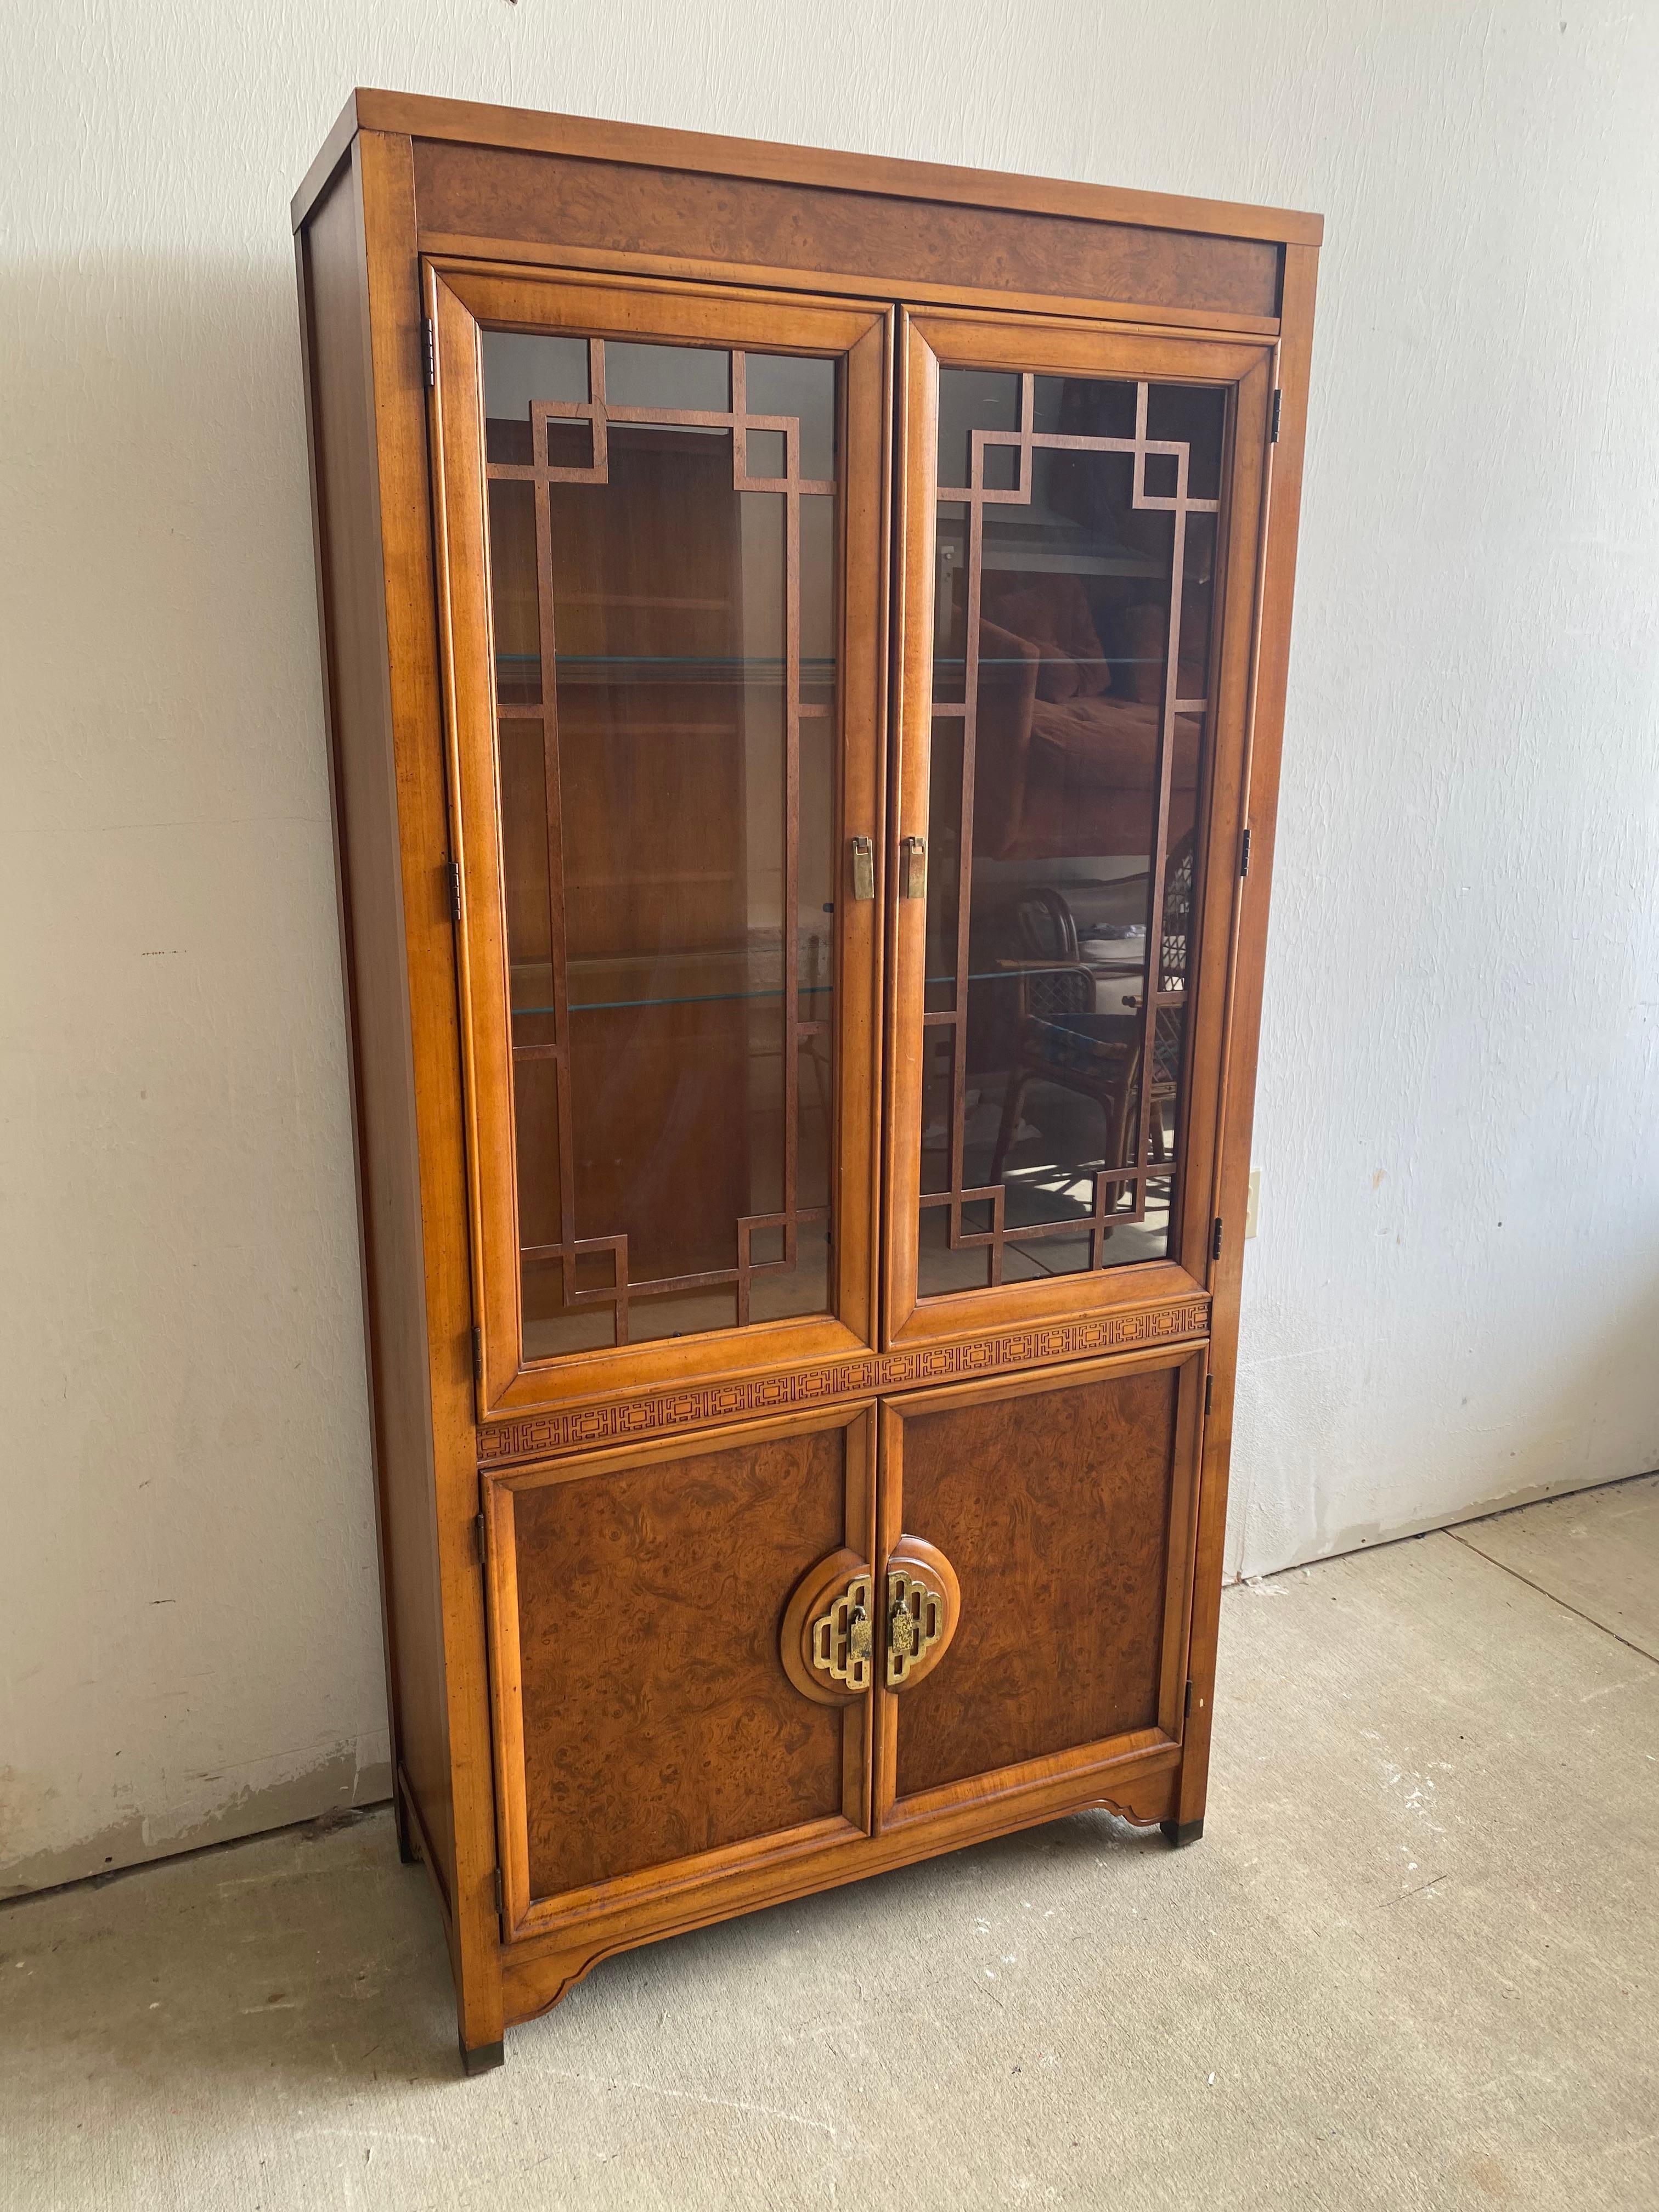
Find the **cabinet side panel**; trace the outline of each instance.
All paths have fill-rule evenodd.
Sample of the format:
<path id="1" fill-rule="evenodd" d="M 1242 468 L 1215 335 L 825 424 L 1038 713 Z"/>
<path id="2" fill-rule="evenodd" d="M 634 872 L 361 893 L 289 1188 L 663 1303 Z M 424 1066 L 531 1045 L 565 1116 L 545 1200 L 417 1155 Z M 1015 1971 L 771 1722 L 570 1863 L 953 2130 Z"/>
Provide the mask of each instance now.
<path id="1" fill-rule="evenodd" d="M 903 1420 L 902 1481 L 903 1531 L 940 1547 L 956 1571 L 962 1591 L 959 1626 L 945 1662 L 903 1697 L 898 1729 L 897 1791 L 901 1797 L 1157 1724 L 1162 1664 L 1177 1389 L 1176 1371 L 1160 1370 L 909 1415 Z"/>
<path id="2" fill-rule="evenodd" d="M 433 1869 L 447 1898 L 453 1896 L 454 1843 L 442 1650 L 414 1087 L 398 824 L 358 170 L 345 167 L 301 233 L 301 261 L 324 633 L 325 672 L 349 1018 L 385 1602 L 397 1757 L 437 1864 Z"/>
<path id="3" fill-rule="evenodd" d="M 1280 249 L 1268 240 L 1224 237 L 1001 209 L 908 202 L 884 195 L 546 155 L 417 138 L 415 151 L 417 205 L 422 234 L 651 253 L 720 264 L 811 272 L 819 281 L 843 273 L 879 277 L 900 290 L 910 283 L 1139 302 L 1156 307 L 1271 317 L 1277 313 Z"/>

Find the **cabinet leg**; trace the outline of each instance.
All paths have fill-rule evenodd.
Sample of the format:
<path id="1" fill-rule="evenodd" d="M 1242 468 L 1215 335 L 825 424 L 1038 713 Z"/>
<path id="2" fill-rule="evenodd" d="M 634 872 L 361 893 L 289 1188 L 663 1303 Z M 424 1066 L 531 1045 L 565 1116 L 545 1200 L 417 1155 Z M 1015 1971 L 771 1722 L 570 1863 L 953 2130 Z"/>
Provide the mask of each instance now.
<path id="1" fill-rule="evenodd" d="M 1176 1820 L 1166 1820 L 1160 1823 L 1161 1832 L 1172 1848 L 1180 1848 L 1197 1842 L 1203 1836 L 1205 1819 L 1201 1816 L 1184 1823 Z"/>
<path id="2" fill-rule="evenodd" d="M 499 2040 L 469 2048 L 463 2042 L 459 2047 L 465 2074 L 470 2079 L 504 2066 L 504 2041 Z"/>

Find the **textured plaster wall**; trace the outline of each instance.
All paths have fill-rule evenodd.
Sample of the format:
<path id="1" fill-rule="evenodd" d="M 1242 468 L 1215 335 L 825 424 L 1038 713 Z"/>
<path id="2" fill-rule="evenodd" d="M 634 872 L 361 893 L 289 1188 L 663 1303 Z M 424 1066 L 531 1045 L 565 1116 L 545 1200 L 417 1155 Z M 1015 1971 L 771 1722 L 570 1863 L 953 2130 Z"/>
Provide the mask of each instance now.
<path id="1" fill-rule="evenodd" d="M 1328 217 L 1256 1152 L 1265 1176 L 1261 1238 L 1249 1250 L 1231 1565 L 1248 1573 L 1658 1462 L 1659 1151 L 1654 1140 L 1659 650 L 1659 8 L 1608 0 L 1156 0 L 938 1 L 436 0 L 76 0 L 0 10 L 0 1866 L 19 1884 L 59 1879 L 385 1792 L 386 1747 L 348 1119 L 287 199 L 352 82 L 363 82 L 1323 210 Z"/>

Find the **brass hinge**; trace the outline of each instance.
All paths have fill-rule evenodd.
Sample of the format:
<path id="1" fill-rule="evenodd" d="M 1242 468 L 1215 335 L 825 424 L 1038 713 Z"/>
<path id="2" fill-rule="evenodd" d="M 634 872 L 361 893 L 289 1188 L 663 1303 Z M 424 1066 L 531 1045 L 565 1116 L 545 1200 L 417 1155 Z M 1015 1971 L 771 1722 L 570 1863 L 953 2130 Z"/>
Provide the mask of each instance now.
<path id="1" fill-rule="evenodd" d="M 1279 437 L 1282 399 L 1282 390 L 1275 389 L 1273 397 L 1270 435 L 1270 443 L 1278 441 Z"/>
<path id="2" fill-rule="evenodd" d="M 471 1333 L 473 1376 L 475 1384 L 481 1387 L 483 1380 L 483 1346 L 482 1327 L 475 1326 Z"/>
<path id="3" fill-rule="evenodd" d="M 462 920 L 462 877 L 459 863 L 451 860 L 447 870 L 452 918 L 457 924 Z"/>
<path id="4" fill-rule="evenodd" d="M 1242 878 L 1248 876 L 1249 867 L 1251 847 L 1251 831 L 1248 824 L 1243 830 L 1241 842 L 1239 873 Z"/>
<path id="5" fill-rule="evenodd" d="M 1189 1678 L 1186 1683 L 1183 1709 L 1183 1719 L 1190 1719 L 1193 1699 L 1193 1682 Z"/>
<path id="6" fill-rule="evenodd" d="M 428 389 L 435 389 L 436 372 L 435 327 L 432 319 L 425 319 L 422 324 L 422 343 L 424 381 Z"/>
<path id="7" fill-rule="evenodd" d="M 1204 1411 L 1206 1417 L 1211 1413 L 1212 1407 L 1213 1378 L 1212 1375 L 1206 1375 L 1205 1386 L 1204 1402 Z"/>
<path id="8" fill-rule="evenodd" d="M 474 1542 L 477 1563 L 482 1566 L 488 1566 L 488 1523 L 484 1512 L 481 1510 L 474 1519 Z"/>
<path id="9" fill-rule="evenodd" d="M 1218 1215 L 1213 1221 L 1211 1250 L 1212 1260 L 1218 1261 L 1221 1255 L 1223 1241 L 1223 1218 Z"/>
<path id="10" fill-rule="evenodd" d="M 493 1880 L 495 1907 L 498 1917 L 505 1917 L 504 1883 L 501 1869 L 498 1865 L 494 1871 Z"/>

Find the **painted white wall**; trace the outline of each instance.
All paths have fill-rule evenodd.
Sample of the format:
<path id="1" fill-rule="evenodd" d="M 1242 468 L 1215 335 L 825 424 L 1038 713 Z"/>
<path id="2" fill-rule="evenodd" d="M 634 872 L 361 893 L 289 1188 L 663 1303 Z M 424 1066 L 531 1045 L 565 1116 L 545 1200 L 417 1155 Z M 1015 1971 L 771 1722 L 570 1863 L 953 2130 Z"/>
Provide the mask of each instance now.
<path id="1" fill-rule="evenodd" d="M 0 1860 L 20 1883 L 55 1880 L 382 1792 L 386 1748 L 343 1053 L 287 200 L 350 84 L 362 82 L 1325 210 L 1325 260 L 1259 1116 L 1262 1233 L 1249 1249 L 1231 1566 L 1250 1573 L 1455 1516 L 1489 1501 L 1628 1474 L 1658 1463 L 1659 1147 L 1652 1141 L 1659 842 L 1659 9 L 1628 0 L 1049 0 L 1041 8 L 970 0 L 136 0 L 1 10 L 0 300 L 4 805 L 0 808 L 0 1339 L 4 1535 L 0 1544 Z"/>

